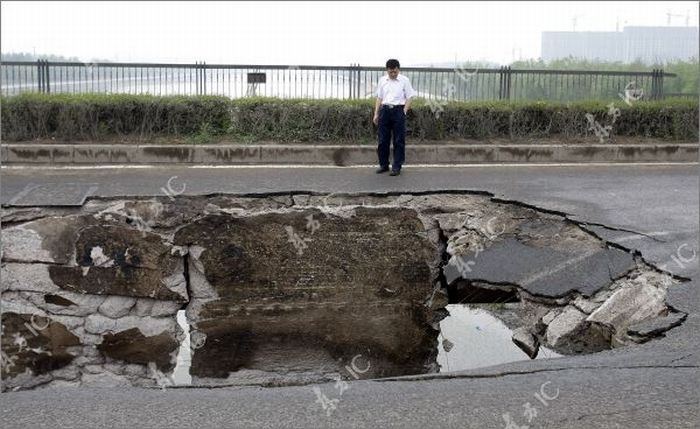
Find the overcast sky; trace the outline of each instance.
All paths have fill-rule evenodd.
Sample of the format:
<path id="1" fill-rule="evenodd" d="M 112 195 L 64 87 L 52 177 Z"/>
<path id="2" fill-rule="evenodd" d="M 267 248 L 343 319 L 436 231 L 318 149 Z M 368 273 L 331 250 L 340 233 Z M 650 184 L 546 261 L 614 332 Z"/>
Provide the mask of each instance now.
<path id="1" fill-rule="evenodd" d="M 363 65 L 383 65 L 388 57 L 399 58 L 403 65 L 466 60 L 487 60 L 504 64 L 518 58 L 538 58 L 541 53 L 541 31 L 571 31 L 576 17 L 578 31 L 614 31 L 619 18 L 620 30 L 626 25 L 667 26 L 667 12 L 680 15 L 672 17 L 671 25 L 684 26 L 686 12 L 690 13 L 690 26 L 698 26 L 698 2 L 412 2 L 52 2 L 3 2 L 1 6 L 1 52 L 30 52 L 74 56 L 86 61 L 96 58 L 121 61 L 150 61 L 228 63 L 232 64 L 345 65 L 356 63 Z"/>

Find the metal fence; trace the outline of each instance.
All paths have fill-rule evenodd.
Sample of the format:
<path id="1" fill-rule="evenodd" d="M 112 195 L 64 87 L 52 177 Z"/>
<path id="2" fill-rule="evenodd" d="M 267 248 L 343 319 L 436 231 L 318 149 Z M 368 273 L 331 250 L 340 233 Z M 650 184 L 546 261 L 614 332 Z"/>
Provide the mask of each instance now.
<path id="1" fill-rule="evenodd" d="M 0 93 L 6 97 L 26 92 L 55 93 L 113 93 L 171 95 L 219 95 L 235 98 L 255 96 L 319 99 L 360 99 L 374 97 L 378 80 L 386 73 L 382 67 L 337 66 L 228 65 L 199 63 L 191 64 L 50 62 L 45 61 L 29 62 L 6 61 L 0 64 Z M 658 69 L 648 72 L 519 70 L 503 67 L 497 69 L 425 68 L 406 67 L 401 70 L 411 81 L 419 96 L 428 100 L 543 100 L 572 101 L 590 99 L 615 99 L 632 90 L 646 99 L 664 98 L 664 79 L 677 76 Z"/>

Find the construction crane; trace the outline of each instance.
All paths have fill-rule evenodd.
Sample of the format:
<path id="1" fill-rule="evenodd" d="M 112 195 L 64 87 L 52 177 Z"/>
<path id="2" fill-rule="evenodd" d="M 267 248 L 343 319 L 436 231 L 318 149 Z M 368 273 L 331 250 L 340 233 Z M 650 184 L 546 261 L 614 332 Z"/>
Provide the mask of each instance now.
<path id="1" fill-rule="evenodd" d="M 621 18 L 617 17 L 616 24 L 616 32 L 619 32 L 620 23 L 620 19 Z M 626 25 L 628 22 L 626 19 L 623 23 L 623 25 Z"/>
<path id="2" fill-rule="evenodd" d="M 578 18 L 582 16 L 581 14 L 576 14 L 572 19 L 573 30 L 575 33 L 576 29 L 576 25 L 577 25 Z"/>

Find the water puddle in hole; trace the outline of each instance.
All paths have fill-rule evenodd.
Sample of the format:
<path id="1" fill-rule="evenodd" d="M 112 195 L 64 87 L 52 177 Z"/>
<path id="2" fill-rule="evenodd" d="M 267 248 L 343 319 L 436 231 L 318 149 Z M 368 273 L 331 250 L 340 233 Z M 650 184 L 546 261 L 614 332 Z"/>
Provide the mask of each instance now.
<path id="1" fill-rule="evenodd" d="M 446 308 L 451 314 L 440 322 L 441 332 L 439 337 L 438 356 L 437 360 L 440 367 L 440 372 L 448 372 L 465 370 L 530 359 L 525 353 L 512 342 L 512 330 L 501 321 L 486 310 L 470 307 L 464 304 L 450 304 Z M 545 347 L 540 347 L 536 360 L 563 356 Z M 449 352 L 444 351 L 443 339 L 449 340 L 453 345 Z"/>
<path id="2" fill-rule="evenodd" d="M 179 310 L 177 314 L 177 321 L 179 325 L 185 332 L 185 337 L 180 346 L 178 351 L 176 365 L 171 377 L 172 382 L 176 385 L 192 385 L 192 380 L 190 370 L 192 353 L 190 343 L 190 328 L 185 315 L 185 310 Z"/>
<path id="3" fill-rule="evenodd" d="M 446 308 L 451 314 L 440 322 L 441 332 L 439 337 L 438 355 L 437 359 L 441 373 L 465 370 L 524 360 L 530 360 L 528 356 L 511 341 L 512 331 L 502 321 L 484 309 L 474 308 L 464 304 L 450 304 Z M 172 383 L 179 386 L 192 386 L 192 379 L 190 371 L 192 352 L 190 342 L 190 327 L 186 319 L 185 310 L 180 310 L 177 314 L 177 322 L 186 334 L 179 348 L 175 368 L 171 376 Z M 541 346 L 536 360 L 563 356 L 551 350 Z M 443 339 L 448 339 L 453 345 L 449 352 L 444 351 Z"/>

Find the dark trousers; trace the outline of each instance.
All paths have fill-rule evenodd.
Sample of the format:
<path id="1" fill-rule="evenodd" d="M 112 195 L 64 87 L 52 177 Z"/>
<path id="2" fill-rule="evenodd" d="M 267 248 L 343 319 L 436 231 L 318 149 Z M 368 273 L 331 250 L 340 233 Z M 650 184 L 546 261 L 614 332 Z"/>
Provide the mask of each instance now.
<path id="1" fill-rule="evenodd" d="M 393 147 L 394 149 L 392 170 L 400 170 L 405 158 L 405 143 L 406 121 L 403 104 L 392 108 L 383 106 L 380 107 L 378 126 L 378 148 L 377 150 L 380 167 L 388 167 L 389 163 L 390 141 L 393 140 Z"/>

